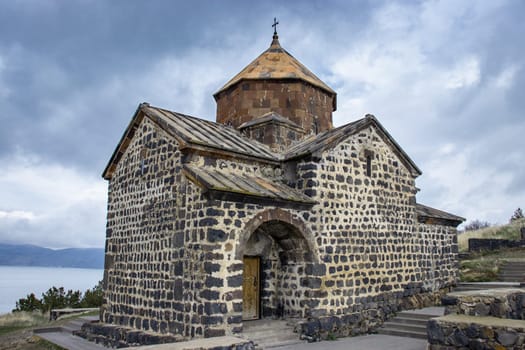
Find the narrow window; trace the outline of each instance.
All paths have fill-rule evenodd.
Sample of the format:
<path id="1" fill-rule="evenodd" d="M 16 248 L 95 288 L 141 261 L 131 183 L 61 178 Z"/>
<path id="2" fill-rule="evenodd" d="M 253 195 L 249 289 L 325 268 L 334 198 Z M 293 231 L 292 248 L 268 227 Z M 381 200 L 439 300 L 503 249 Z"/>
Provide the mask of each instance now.
<path id="1" fill-rule="evenodd" d="M 144 176 L 147 171 L 147 164 L 146 160 L 147 156 L 148 153 L 146 148 L 142 148 L 140 152 L 140 174 Z"/>
<path id="2" fill-rule="evenodd" d="M 141 175 L 144 175 L 145 174 L 147 169 L 146 166 L 146 160 L 144 159 L 142 159 L 140 165 L 140 169 Z"/>
<path id="3" fill-rule="evenodd" d="M 364 155 L 365 153 L 366 161 L 366 176 L 370 177 L 371 175 L 372 177 L 372 161 L 374 154 L 373 152 L 369 150 L 365 150 Z"/>

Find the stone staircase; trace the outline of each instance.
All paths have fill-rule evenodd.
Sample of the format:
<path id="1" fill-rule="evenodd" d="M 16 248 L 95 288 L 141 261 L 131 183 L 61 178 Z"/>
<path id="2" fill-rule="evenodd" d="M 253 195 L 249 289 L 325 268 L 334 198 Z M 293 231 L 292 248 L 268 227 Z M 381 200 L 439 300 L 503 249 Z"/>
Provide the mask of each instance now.
<path id="1" fill-rule="evenodd" d="M 256 349 L 266 349 L 284 346 L 287 346 L 306 343 L 304 341 L 299 339 L 299 334 L 294 332 L 295 322 L 291 321 L 266 319 L 260 319 L 262 320 L 247 321 L 243 321 L 243 330 L 242 337 L 253 341 L 256 346 Z"/>
<path id="2" fill-rule="evenodd" d="M 65 349 L 86 350 L 108 349 L 103 346 L 86 340 L 77 336 L 73 335 L 73 331 L 79 331 L 84 323 L 90 322 L 94 322 L 98 320 L 98 316 L 83 316 L 81 317 L 75 318 L 64 324 L 56 327 L 35 329 L 33 333 L 38 336 Z"/>
<path id="3" fill-rule="evenodd" d="M 521 283 L 513 282 L 460 282 L 454 290 L 454 292 L 472 291 L 477 290 L 484 290 L 498 288 L 519 288 Z"/>
<path id="4" fill-rule="evenodd" d="M 401 312 L 395 317 L 384 323 L 382 327 L 377 330 L 379 334 L 389 335 L 420 339 L 427 339 L 427 324 L 428 320 L 435 317 L 442 316 L 444 312 L 444 308 L 440 307 L 432 307 L 419 310 L 414 310 Z"/>
<path id="5" fill-rule="evenodd" d="M 501 266 L 500 270 L 500 274 L 499 276 L 501 281 L 510 282 L 525 282 L 525 261 L 507 261 Z"/>

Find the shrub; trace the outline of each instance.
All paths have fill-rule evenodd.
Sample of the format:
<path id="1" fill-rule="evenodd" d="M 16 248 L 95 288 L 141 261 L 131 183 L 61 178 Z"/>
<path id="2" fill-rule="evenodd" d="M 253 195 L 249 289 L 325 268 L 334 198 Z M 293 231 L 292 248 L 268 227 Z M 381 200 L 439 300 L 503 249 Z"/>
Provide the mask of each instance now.
<path id="1" fill-rule="evenodd" d="M 477 220 L 474 220 L 465 225 L 464 230 L 467 231 L 472 231 L 484 228 L 490 227 L 492 225 L 488 222 L 486 221 L 482 221 L 475 219 Z"/>
<path id="2" fill-rule="evenodd" d="M 16 309 L 13 311 L 23 311 L 30 312 L 43 309 L 42 308 L 42 302 L 37 298 L 36 297 L 34 293 L 30 293 L 32 294 L 28 294 L 26 298 L 22 298 L 17 301 L 16 304 Z"/>
<path id="3" fill-rule="evenodd" d="M 82 307 L 86 308 L 97 307 L 101 306 L 103 302 L 103 297 L 102 282 L 100 281 L 97 285 L 90 290 L 86 290 L 86 291 L 82 299 L 81 306 Z"/>
<path id="4" fill-rule="evenodd" d="M 517 208 L 514 213 L 512 217 L 510 218 L 510 222 L 511 222 L 524 218 L 524 215 L 521 208 Z"/>
<path id="5" fill-rule="evenodd" d="M 37 298 L 34 293 L 28 294 L 26 298 L 19 299 L 16 303 L 16 307 L 12 312 L 29 311 L 33 311 L 37 310 L 43 312 L 47 312 L 52 309 L 63 308 L 83 308 L 98 307 L 102 305 L 103 297 L 102 283 L 100 281 L 95 287 L 85 292 L 84 295 L 79 291 L 68 290 L 67 293 L 63 287 L 52 287 L 42 294 L 42 299 Z"/>

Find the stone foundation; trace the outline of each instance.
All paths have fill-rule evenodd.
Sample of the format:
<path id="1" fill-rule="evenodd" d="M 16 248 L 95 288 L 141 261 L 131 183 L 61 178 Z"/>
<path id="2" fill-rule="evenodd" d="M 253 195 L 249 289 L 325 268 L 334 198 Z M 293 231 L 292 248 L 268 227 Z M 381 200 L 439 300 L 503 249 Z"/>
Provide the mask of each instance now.
<path id="1" fill-rule="evenodd" d="M 85 323 L 82 327 L 80 331 L 75 332 L 75 335 L 79 336 L 93 342 L 112 348 L 124 348 L 132 346 L 145 345 L 151 345 L 171 343 L 183 341 L 184 340 L 181 336 L 163 335 L 141 331 L 131 328 L 100 323 Z"/>
<path id="2" fill-rule="evenodd" d="M 335 315 L 312 318 L 302 323 L 300 328 L 301 338 L 310 341 L 314 341 L 330 339 L 336 337 L 346 337 L 369 333 L 380 326 L 387 320 L 392 317 L 398 312 L 405 310 L 416 309 L 438 305 L 441 299 L 450 289 L 446 288 L 436 292 L 420 293 L 404 297 L 404 293 L 395 293 L 368 298 L 364 298 L 363 304 L 357 306 L 355 312 L 343 315 Z M 410 293 L 410 289 L 407 289 L 407 293 Z M 412 291 L 417 290 L 413 288 Z"/>
<path id="3" fill-rule="evenodd" d="M 473 316 L 480 316 L 482 317 L 489 316 L 508 319 L 525 320 L 525 290 L 521 289 L 493 289 L 494 290 L 460 292 L 452 293 L 443 298 L 442 302 L 446 306 L 445 315 L 452 314 L 459 314 Z"/>
<path id="4" fill-rule="evenodd" d="M 427 327 L 429 345 L 428 350 L 478 349 L 484 350 L 495 349 L 525 349 L 525 321 L 504 319 L 493 317 L 481 317 L 462 315 L 448 315 L 430 320 Z"/>
<path id="5" fill-rule="evenodd" d="M 525 313 L 525 290 L 519 289 L 491 289 L 493 290 L 474 291 L 451 293 L 442 299 L 446 307 L 445 312 L 446 316 L 432 319 L 427 323 L 427 332 L 429 345 L 427 350 L 478 349 L 525 349 Z"/>

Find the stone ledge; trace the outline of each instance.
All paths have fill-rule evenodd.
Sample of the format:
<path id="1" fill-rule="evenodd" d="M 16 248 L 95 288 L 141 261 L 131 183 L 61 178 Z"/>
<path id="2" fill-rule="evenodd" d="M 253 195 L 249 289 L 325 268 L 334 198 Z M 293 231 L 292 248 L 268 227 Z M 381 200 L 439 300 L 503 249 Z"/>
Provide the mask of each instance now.
<path id="1" fill-rule="evenodd" d="M 462 297 L 466 296 L 477 297 L 487 297 L 502 298 L 506 298 L 509 294 L 520 293 L 525 293 L 525 289 L 519 288 L 493 288 L 495 289 L 477 290 L 468 291 L 454 292 L 448 293 L 447 296 L 456 297 Z"/>
<path id="2" fill-rule="evenodd" d="M 428 350 L 476 349 L 524 349 L 525 343 L 525 321 L 521 320 L 505 319 L 494 317 L 483 317 L 463 315 L 447 315 L 429 320 L 427 326 L 428 346 Z"/>
<path id="3" fill-rule="evenodd" d="M 464 315 L 454 314 L 439 317 L 432 319 L 438 322 L 460 323 L 463 324 L 478 324 L 482 326 L 505 327 L 509 328 L 513 328 L 521 331 L 525 331 L 525 320 L 506 319 L 495 317 L 484 317 Z"/>
<path id="4" fill-rule="evenodd" d="M 150 345 L 155 344 L 173 343 L 185 340 L 181 336 L 167 335 L 168 334 L 163 335 L 134 329 L 127 327 L 120 326 L 102 323 L 101 322 L 91 323 L 87 322 L 82 325 L 81 330 L 72 332 L 77 336 L 107 347 L 122 348 L 144 344 Z"/>
<path id="5" fill-rule="evenodd" d="M 506 319 L 512 319 L 521 320 L 525 319 L 525 289 L 515 288 L 487 289 L 485 290 L 469 291 L 450 293 L 442 299 L 442 304 L 446 306 L 445 314 L 459 314 L 472 316 L 485 317 L 491 316 Z"/>

